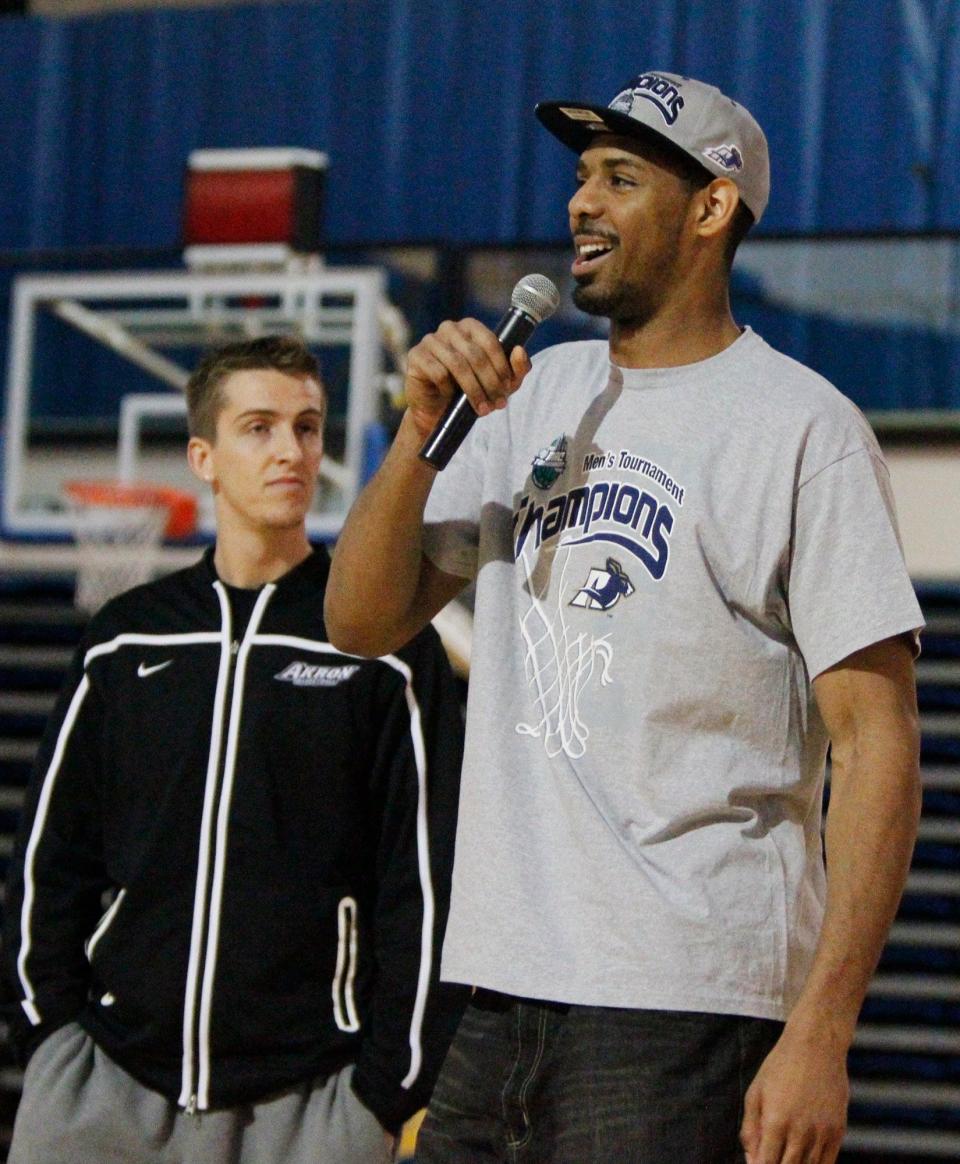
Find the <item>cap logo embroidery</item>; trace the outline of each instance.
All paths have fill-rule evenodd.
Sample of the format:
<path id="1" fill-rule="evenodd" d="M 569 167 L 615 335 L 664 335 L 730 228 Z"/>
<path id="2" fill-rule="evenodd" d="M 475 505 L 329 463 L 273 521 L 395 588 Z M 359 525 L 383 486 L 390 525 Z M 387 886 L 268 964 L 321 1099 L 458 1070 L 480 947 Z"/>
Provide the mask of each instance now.
<path id="1" fill-rule="evenodd" d="M 743 157 L 738 147 L 731 144 L 725 144 L 708 148 L 703 151 L 704 155 L 725 170 L 730 171 L 742 171 L 744 167 Z"/>
<path id="2" fill-rule="evenodd" d="M 658 109 L 667 125 L 675 124 L 684 105 L 684 100 L 675 84 L 667 79 L 656 74 L 648 73 L 637 78 L 632 89 L 619 94 L 611 108 L 617 107 L 616 103 L 628 97 L 630 106 L 622 111 L 629 112 L 632 107 L 634 98 L 640 98 L 650 101 Z"/>

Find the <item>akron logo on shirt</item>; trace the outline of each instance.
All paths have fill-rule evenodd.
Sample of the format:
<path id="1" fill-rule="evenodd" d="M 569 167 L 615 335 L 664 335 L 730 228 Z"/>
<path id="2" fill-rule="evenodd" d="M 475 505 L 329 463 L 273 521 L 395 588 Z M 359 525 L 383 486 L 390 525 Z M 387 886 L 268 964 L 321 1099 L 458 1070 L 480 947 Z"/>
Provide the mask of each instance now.
<path id="1" fill-rule="evenodd" d="M 360 668 L 360 664 L 329 665 L 311 664 L 304 661 L 294 661 L 273 677 L 280 681 L 288 682 L 298 687 L 333 687 L 350 679 Z"/>

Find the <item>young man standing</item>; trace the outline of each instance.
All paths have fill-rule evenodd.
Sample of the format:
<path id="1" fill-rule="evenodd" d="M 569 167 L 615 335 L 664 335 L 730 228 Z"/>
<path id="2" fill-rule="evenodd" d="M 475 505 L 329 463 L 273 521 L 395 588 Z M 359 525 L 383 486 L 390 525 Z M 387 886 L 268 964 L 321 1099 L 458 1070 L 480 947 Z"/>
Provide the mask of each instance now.
<path id="1" fill-rule="evenodd" d="M 20 1010 L 13 1034 L 29 1059 L 10 1157 L 13 1164 L 62 1164 L 66 1160 L 165 1164 L 359 1164 L 390 1159 L 400 1124 L 425 1102 L 462 1006 L 461 990 L 437 984 L 438 946 L 446 913 L 461 750 L 461 717 L 455 683 L 436 634 L 430 629 L 375 662 L 347 656 L 329 644 L 321 615 L 329 555 L 309 544 L 305 524 L 321 463 L 326 400 L 315 359 L 299 340 L 269 337 L 230 345 L 204 359 L 188 385 L 189 464 L 213 492 L 217 543 L 197 565 L 116 597 L 92 619 L 44 738 L 27 798 L 6 900 L 6 955 Z"/>
<path id="2" fill-rule="evenodd" d="M 845 1061 L 861 1003 L 904 885 L 919 813 L 918 735 L 912 658 L 921 617 L 899 549 L 886 467 L 864 418 L 822 378 L 776 352 L 731 317 L 728 276 L 737 245 L 768 202 L 767 141 L 751 114 L 708 84 L 656 70 L 640 74 L 605 107 L 564 101 L 538 106 L 540 121 L 580 156 L 569 211 L 577 305 L 610 320 L 610 340 L 558 345 L 530 362 L 519 347 L 505 356 L 494 334 L 475 320 L 445 323 L 410 352 L 406 380 L 408 409 L 388 458 L 355 506 L 337 545 L 326 601 L 331 638 L 344 649 L 377 654 L 408 637 L 473 577 L 477 586 L 465 762 L 444 978 L 477 986 L 438 1082 L 419 1143 L 418 1160 L 726 1164 L 831 1164 L 843 1137 L 848 1090 Z M 440 475 L 417 456 L 454 392 L 464 392 L 481 419 Z M 832 791 L 823 870 L 820 824 L 826 746 L 832 746 Z"/>

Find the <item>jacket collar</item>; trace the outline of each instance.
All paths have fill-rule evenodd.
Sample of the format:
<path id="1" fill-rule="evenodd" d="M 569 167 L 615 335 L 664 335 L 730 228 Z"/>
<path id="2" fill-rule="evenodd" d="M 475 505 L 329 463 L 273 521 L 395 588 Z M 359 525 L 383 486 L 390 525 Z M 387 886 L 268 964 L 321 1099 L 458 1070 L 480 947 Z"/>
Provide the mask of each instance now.
<path id="1" fill-rule="evenodd" d="M 299 564 L 275 581 L 278 592 L 292 596 L 301 593 L 323 594 L 330 568 L 330 555 L 325 545 L 312 546 L 312 552 Z M 201 563 L 211 585 L 219 579 L 214 563 L 215 546 L 211 545 L 204 553 Z"/>

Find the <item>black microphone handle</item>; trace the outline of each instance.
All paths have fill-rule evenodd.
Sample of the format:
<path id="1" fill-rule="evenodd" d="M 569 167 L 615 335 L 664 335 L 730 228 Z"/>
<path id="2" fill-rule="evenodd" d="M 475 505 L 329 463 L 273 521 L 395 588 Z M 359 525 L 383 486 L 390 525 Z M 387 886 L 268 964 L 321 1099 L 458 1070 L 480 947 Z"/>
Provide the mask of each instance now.
<path id="1" fill-rule="evenodd" d="M 419 452 L 419 457 L 438 470 L 444 469 L 469 432 L 477 416 L 468 398 L 457 388 L 442 417 Z M 508 358 L 514 347 L 525 344 L 537 325 L 537 321 L 516 307 L 511 307 L 498 323 L 495 333 Z"/>

